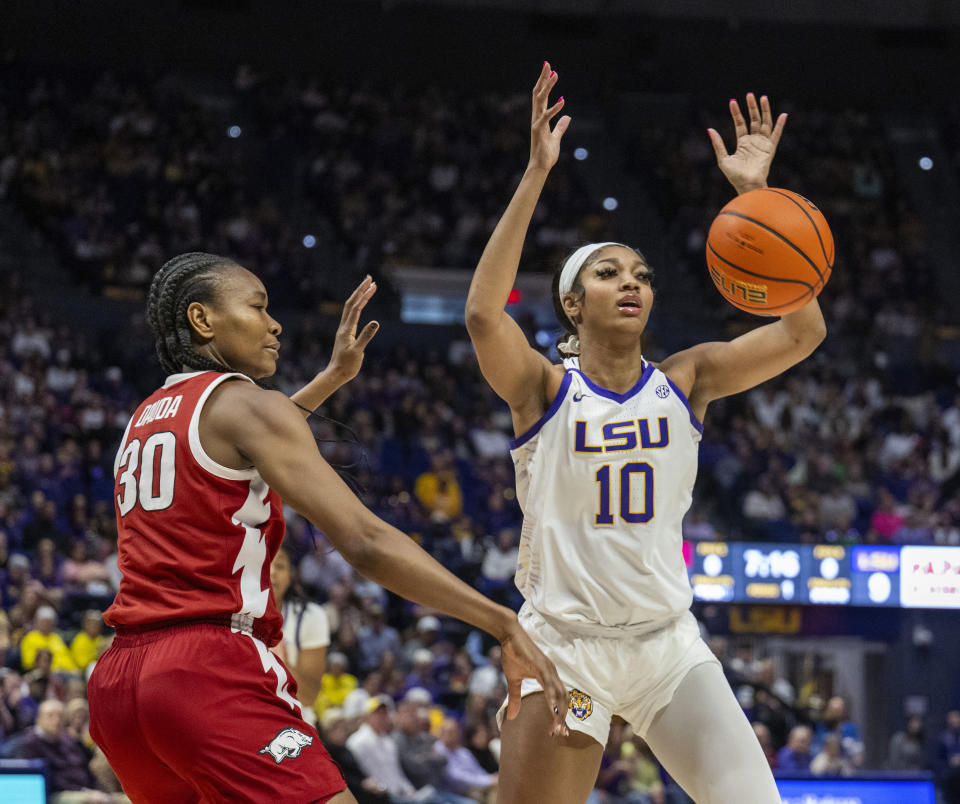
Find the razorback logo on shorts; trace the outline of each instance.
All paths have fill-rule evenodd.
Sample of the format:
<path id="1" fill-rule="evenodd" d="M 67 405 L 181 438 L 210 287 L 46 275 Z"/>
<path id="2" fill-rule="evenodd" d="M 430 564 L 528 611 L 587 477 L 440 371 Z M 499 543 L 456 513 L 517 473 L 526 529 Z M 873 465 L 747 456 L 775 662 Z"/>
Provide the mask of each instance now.
<path id="1" fill-rule="evenodd" d="M 569 710 L 577 719 L 583 721 L 591 715 L 593 710 L 593 706 L 591 697 L 581 691 L 574 689 L 570 694 Z"/>
<path id="2" fill-rule="evenodd" d="M 312 744 L 314 738 L 292 727 L 282 729 L 265 747 L 259 750 L 258 754 L 271 754 L 276 764 L 280 764 L 286 757 L 297 758 L 300 754 L 303 748 Z"/>

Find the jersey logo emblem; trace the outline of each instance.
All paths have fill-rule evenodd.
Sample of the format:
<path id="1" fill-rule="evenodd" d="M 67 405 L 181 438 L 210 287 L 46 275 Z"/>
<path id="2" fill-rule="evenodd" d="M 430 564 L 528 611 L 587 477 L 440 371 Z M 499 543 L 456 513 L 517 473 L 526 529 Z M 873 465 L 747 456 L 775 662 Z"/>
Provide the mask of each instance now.
<path id="1" fill-rule="evenodd" d="M 593 708 L 592 698 L 581 691 L 574 689 L 570 694 L 569 710 L 578 720 L 584 721 L 592 714 Z"/>
<path id="2" fill-rule="evenodd" d="M 286 757 L 297 758 L 300 754 L 303 748 L 312 744 L 314 738 L 294 728 L 284 728 L 267 745 L 258 751 L 259 754 L 271 754 L 276 764 L 280 764 Z"/>
<path id="3" fill-rule="evenodd" d="M 583 399 L 585 395 L 581 392 L 575 392 L 572 397 L 572 401 L 574 402 L 578 402 L 582 400 Z"/>
<path id="4" fill-rule="evenodd" d="M 656 387 L 655 392 L 658 397 L 664 399 L 668 397 L 670 393 L 670 389 L 668 385 L 662 384 Z"/>

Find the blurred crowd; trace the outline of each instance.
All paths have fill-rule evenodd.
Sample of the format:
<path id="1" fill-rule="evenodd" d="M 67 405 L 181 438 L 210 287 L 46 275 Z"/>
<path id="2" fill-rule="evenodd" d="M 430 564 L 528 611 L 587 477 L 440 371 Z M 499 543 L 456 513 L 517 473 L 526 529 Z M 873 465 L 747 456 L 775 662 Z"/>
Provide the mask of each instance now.
<path id="1" fill-rule="evenodd" d="M 259 190 L 249 138 L 288 158 L 295 187 L 325 215 L 334 249 L 358 268 L 376 271 L 388 264 L 471 267 L 512 185 L 526 147 L 526 96 L 486 95 L 464 101 L 437 91 L 330 90 L 310 81 L 273 82 L 241 68 L 229 96 L 229 112 L 243 123 L 243 136 L 228 137 L 222 105 L 190 93 L 176 80 L 135 81 L 108 74 L 75 79 L 31 75 L 29 81 L 0 81 L 0 192 L 56 245 L 65 266 L 79 282 L 112 293 L 140 293 L 166 256 L 196 247 L 233 255 L 262 274 L 277 307 L 330 299 L 314 257 L 280 214 L 277 196 Z M 838 240 L 838 268 L 823 298 L 830 335 L 821 354 L 761 389 L 710 405 L 701 452 L 701 467 L 685 539 L 960 545 L 960 396 L 954 375 L 939 368 L 928 346 L 939 307 L 918 223 L 905 205 L 882 133 L 868 115 L 794 115 L 778 163 L 778 184 L 801 187 L 822 206 Z M 83 332 L 58 324 L 13 274 L 0 279 L 0 645 L 3 653 L 0 754 L 47 758 L 55 790 L 78 792 L 79 800 L 106 801 L 120 793 L 85 729 L 84 679 L 109 640 L 99 616 L 118 586 L 112 468 L 114 452 L 132 408 L 160 382 L 142 317 Z M 486 801 L 495 785 L 499 748 L 495 718 L 504 693 L 498 648 L 482 635 L 403 602 L 356 574 L 307 522 L 289 510 L 287 543 L 292 595 L 313 602 L 311 642 L 295 643 L 317 725 L 363 801 Z M 311 422 L 321 449 L 374 511 L 409 534 L 457 574 L 506 605 L 520 605 L 513 581 L 520 521 L 508 448 L 512 425 L 508 411 L 483 381 L 466 337 L 419 352 L 391 341 L 386 321 L 359 377 L 332 397 Z M 863 739 L 843 700 L 808 688 L 807 679 L 777 677 L 772 663 L 712 642 L 774 768 L 844 775 L 863 767 Z M 709 218 L 728 196 L 707 143 L 658 124 L 643 131 L 630 167 L 650 182 L 666 220 L 677 270 L 699 271 Z M 609 235 L 574 167 L 563 162 L 536 216 L 526 265 L 544 270 L 581 241 Z M 642 742 L 615 726 L 605 753 L 595 799 L 608 804 L 683 801 Z M 935 768 L 952 794 L 960 784 L 960 712 L 949 712 L 945 731 L 914 716 L 890 740 L 890 768 Z M 291 393 L 323 366 L 331 347 L 319 323 L 308 322 L 287 339 L 277 387 Z M 736 335 L 744 318 L 731 310 L 720 326 Z"/>

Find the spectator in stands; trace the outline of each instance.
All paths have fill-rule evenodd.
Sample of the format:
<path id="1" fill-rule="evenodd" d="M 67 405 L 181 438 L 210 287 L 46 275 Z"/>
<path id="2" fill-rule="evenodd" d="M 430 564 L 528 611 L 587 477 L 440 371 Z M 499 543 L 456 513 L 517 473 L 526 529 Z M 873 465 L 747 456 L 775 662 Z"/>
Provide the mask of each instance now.
<path id="1" fill-rule="evenodd" d="M 401 644 L 397 630 L 386 623 L 385 611 L 380 603 L 370 603 L 367 607 L 367 624 L 361 627 L 357 633 L 360 667 L 361 671 L 368 672 L 375 669 L 379 666 L 383 653 L 388 650 L 397 654 L 401 654 Z"/>
<path id="2" fill-rule="evenodd" d="M 812 743 L 811 750 L 814 755 L 819 754 L 828 735 L 835 734 L 839 739 L 843 754 L 855 767 L 859 767 L 863 760 L 863 745 L 858 726 L 848 718 L 846 700 L 841 696 L 833 696 L 827 701 L 816 729 Z"/>
<path id="3" fill-rule="evenodd" d="M 447 761 L 444 771 L 444 788 L 481 802 L 486 800 L 486 793 L 494 791 L 497 783 L 497 774 L 486 772 L 470 750 L 463 745 L 461 726 L 455 718 L 447 717 L 443 721 L 437 743 L 434 750 L 442 756 L 446 757 Z"/>
<path id="4" fill-rule="evenodd" d="M 896 732 L 891 736 L 886 765 L 889 770 L 914 771 L 920 771 L 929 767 L 929 763 L 925 741 L 925 727 L 923 715 L 915 714 L 909 717 L 905 728 Z"/>
<path id="5" fill-rule="evenodd" d="M 72 545 L 69 552 L 69 556 L 63 564 L 62 575 L 64 584 L 68 590 L 95 595 L 104 593 L 109 587 L 110 578 L 108 570 L 102 561 L 97 561 L 89 555 L 89 547 L 86 541 L 78 538 Z"/>
<path id="6" fill-rule="evenodd" d="M 415 787 L 420 788 L 429 785 L 437 788 L 441 785 L 443 772 L 447 764 L 447 758 L 434 750 L 438 739 L 430 733 L 430 714 L 428 706 L 417 700 L 415 696 L 408 696 L 397 705 L 393 731 L 391 736 L 396 744 L 402 769 L 407 777 Z"/>
<path id="7" fill-rule="evenodd" d="M 490 722 L 478 719 L 467 723 L 463 726 L 464 734 L 464 743 L 476 759 L 481 768 L 485 771 L 492 774 L 497 773 L 499 768 L 499 739 L 492 736 L 495 732 Z"/>
<path id="8" fill-rule="evenodd" d="M 66 732 L 64 704 L 57 700 L 48 700 L 39 705 L 36 724 L 19 745 L 18 756 L 25 759 L 44 759 L 49 769 L 51 801 L 55 804 L 108 804 L 113 801 L 127 801 L 125 796 L 115 797 L 96 789 L 96 781 L 88 766 L 90 758 L 80 742 Z"/>
<path id="9" fill-rule="evenodd" d="M 403 692 L 416 688 L 425 689 L 431 696 L 433 700 L 437 700 L 443 691 L 437 679 L 434 654 L 428 648 L 419 648 L 414 653 L 412 660 L 412 669 L 404 681 Z"/>
<path id="10" fill-rule="evenodd" d="M 960 804 L 960 709 L 951 709 L 946 716 L 946 727 L 938 738 L 935 757 L 935 770 L 942 786 L 946 804 Z"/>
<path id="11" fill-rule="evenodd" d="M 665 804 L 665 789 L 660 776 L 660 766 L 649 747 L 640 737 L 634 736 L 621 746 L 621 761 L 633 765 L 620 788 L 622 804 Z"/>
<path id="12" fill-rule="evenodd" d="M 517 569 L 518 551 L 516 530 L 512 528 L 504 528 L 497 534 L 496 538 L 486 551 L 481 568 L 481 576 L 476 587 L 488 596 L 506 605 L 515 605 L 517 609 L 522 600 L 514 585 L 514 579 Z"/>
<path id="13" fill-rule="evenodd" d="M 887 543 L 891 542 L 894 535 L 904 523 L 904 516 L 900 509 L 894 496 L 887 488 L 879 487 L 876 493 L 878 502 L 870 520 L 870 529 L 867 540 L 872 542 Z"/>
<path id="14" fill-rule="evenodd" d="M 70 653 L 73 660 L 79 670 L 84 671 L 97 659 L 105 648 L 107 641 L 103 634 L 103 620 L 100 612 L 91 608 L 84 613 L 81 630 L 77 632 L 70 644 Z"/>
<path id="15" fill-rule="evenodd" d="M 703 541 L 713 541 L 716 537 L 716 531 L 713 525 L 708 519 L 705 511 L 700 506 L 693 506 L 684 518 L 682 525 L 683 540 L 696 542 Z"/>
<path id="16" fill-rule="evenodd" d="M 440 522 L 448 522 L 461 514 L 463 509 L 463 494 L 454 469 L 452 452 L 441 448 L 430 455 L 430 470 L 418 476 L 415 481 L 414 494 L 424 507 L 430 519 Z"/>
<path id="17" fill-rule="evenodd" d="M 844 755 L 839 736 L 834 733 L 830 733 L 824 739 L 820 750 L 810 763 L 810 772 L 817 776 L 849 776 L 854 774 L 854 767 L 851 761 Z"/>
<path id="18" fill-rule="evenodd" d="M 360 804 L 390 804 L 391 796 L 382 784 L 365 773 L 350 750 L 346 746 L 346 741 L 350 735 L 348 719 L 343 710 L 337 707 L 330 707 L 324 711 L 321 721 L 321 733 L 323 744 L 343 773 L 349 789 Z"/>
<path id="19" fill-rule="evenodd" d="M 413 800 L 427 804 L 462 804 L 443 792 L 434 790 L 429 787 L 417 789 L 405 775 L 400 764 L 397 745 L 390 735 L 392 730 L 391 717 L 394 707 L 392 700 L 388 696 L 380 695 L 369 698 L 365 705 L 365 723 L 346 740 L 346 746 L 354 756 L 363 773 L 380 785 L 390 794 L 392 804 L 404 804 Z"/>
<path id="20" fill-rule="evenodd" d="M 806 725 L 799 725 L 790 730 L 787 744 L 777 753 L 777 767 L 779 771 L 809 771 L 811 760 L 811 744 L 814 732 Z"/>
<path id="21" fill-rule="evenodd" d="M 346 655 L 339 651 L 330 653 L 327 657 L 326 670 L 321 681 L 321 691 L 314 704 L 317 715 L 321 717 L 328 708 L 339 708 L 343 706 L 347 698 L 359 686 L 357 677 L 347 672 L 348 662 Z"/>
<path id="22" fill-rule="evenodd" d="M 292 566 L 289 550 L 285 545 L 279 549 L 270 566 L 270 580 L 274 598 L 283 616 L 283 627 L 282 640 L 273 649 L 284 661 L 298 685 L 297 696 L 303 706 L 303 717 L 315 726 L 314 703 L 321 690 L 326 663 L 327 648 L 330 643 L 330 631 L 327 616 L 322 607 L 308 599 L 300 584 L 296 572 Z"/>
<path id="23" fill-rule="evenodd" d="M 499 645 L 494 645 L 487 651 L 485 663 L 478 666 L 472 673 L 468 686 L 468 692 L 472 695 L 479 695 L 489 697 L 494 695 L 496 690 L 501 687 L 505 688 L 506 681 L 502 671 L 502 653 Z"/>
<path id="24" fill-rule="evenodd" d="M 298 567 L 300 580 L 306 590 L 329 596 L 331 590 L 334 585 L 351 579 L 353 575 L 353 569 L 346 561 L 339 552 L 335 550 L 322 533 L 315 534 L 316 543 L 314 549 L 306 553 L 300 561 Z"/>
<path id="25" fill-rule="evenodd" d="M 774 750 L 770 730 L 765 723 L 757 721 L 752 723 L 752 727 L 769 765 L 773 769 L 777 769 L 777 752 Z"/>
<path id="26" fill-rule="evenodd" d="M 21 643 L 21 663 L 24 670 L 29 670 L 35 666 L 37 651 L 44 648 L 50 651 L 52 655 L 52 672 L 77 673 L 78 668 L 67 646 L 60 635 L 54 630 L 57 619 L 55 610 L 49 606 L 41 606 L 37 610 L 34 620 L 34 628 L 25 635 Z"/>
<path id="27" fill-rule="evenodd" d="M 26 700 L 26 683 L 21 675 L 15 671 L 8 668 L 1 668 L 0 673 L 0 729 L 0 745 L 15 735 L 23 734 L 29 726 L 33 724 L 36 714 L 36 706 L 32 701 Z"/>

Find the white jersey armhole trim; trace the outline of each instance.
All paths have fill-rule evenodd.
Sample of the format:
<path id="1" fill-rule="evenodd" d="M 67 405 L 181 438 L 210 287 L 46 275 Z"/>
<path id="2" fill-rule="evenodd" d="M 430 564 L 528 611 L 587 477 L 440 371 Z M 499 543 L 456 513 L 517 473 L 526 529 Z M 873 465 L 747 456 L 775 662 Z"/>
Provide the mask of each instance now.
<path id="1" fill-rule="evenodd" d="M 131 428 L 133 424 L 134 416 L 131 415 L 121 440 L 120 445 L 116 454 L 114 462 L 113 477 L 116 479 L 120 466 L 120 459 L 126 444 Z"/>
<path id="2" fill-rule="evenodd" d="M 242 469 L 237 469 L 226 467 L 213 460 L 204 450 L 199 435 L 199 420 L 202 409 L 206 401 L 215 388 L 225 381 L 234 378 L 239 378 L 253 382 L 248 376 L 238 373 L 226 373 L 215 379 L 202 393 L 196 405 L 189 424 L 188 433 L 189 446 L 193 457 L 200 466 L 214 476 L 230 480 L 251 480 L 259 476 L 256 468 Z M 173 375 L 182 377 L 184 375 Z"/>
<path id="3" fill-rule="evenodd" d="M 704 429 L 703 424 L 694 413 L 688 399 L 681 389 L 665 374 L 661 372 L 669 385 L 673 389 L 679 400 L 684 406 L 688 412 L 691 425 L 702 435 Z"/>

